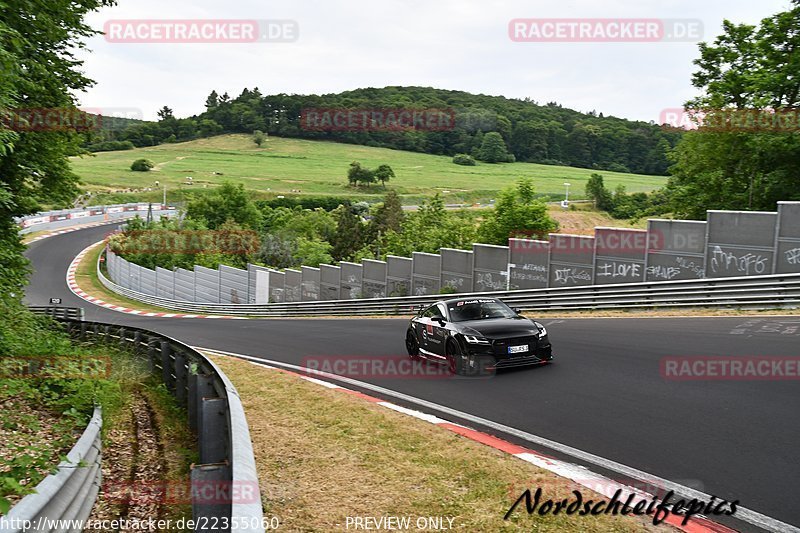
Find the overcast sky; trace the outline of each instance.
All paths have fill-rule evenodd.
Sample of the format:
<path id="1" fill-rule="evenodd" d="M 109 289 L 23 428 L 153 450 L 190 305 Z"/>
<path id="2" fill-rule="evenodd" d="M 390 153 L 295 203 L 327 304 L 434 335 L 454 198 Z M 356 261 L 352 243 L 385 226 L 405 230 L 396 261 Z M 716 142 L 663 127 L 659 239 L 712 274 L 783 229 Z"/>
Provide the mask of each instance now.
<path id="1" fill-rule="evenodd" d="M 204 100 L 212 89 L 238 96 L 244 87 L 257 87 L 264 93 L 329 93 L 358 88 L 394 85 L 416 85 L 519 98 L 528 97 L 543 104 L 552 100 L 579 111 L 595 111 L 626 118 L 658 122 L 661 110 L 678 107 L 697 94 L 690 81 L 698 51 L 696 42 L 598 43 L 513 42 L 508 33 L 509 20 L 520 18 L 627 18 L 698 19 L 704 24 L 704 40 L 712 41 L 720 32 L 722 19 L 753 24 L 790 6 L 788 0 L 493 0 L 165 0 L 118 0 L 118 5 L 91 15 L 87 21 L 98 30 L 111 19 L 291 19 L 299 25 L 299 39 L 291 43 L 206 44 L 111 43 L 102 35 L 87 41 L 91 52 L 83 55 L 86 73 L 98 83 L 79 98 L 82 106 L 92 108 L 138 108 L 146 119 L 154 119 L 157 108 L 168 104 L 179 118 L 204 111 Z"/>

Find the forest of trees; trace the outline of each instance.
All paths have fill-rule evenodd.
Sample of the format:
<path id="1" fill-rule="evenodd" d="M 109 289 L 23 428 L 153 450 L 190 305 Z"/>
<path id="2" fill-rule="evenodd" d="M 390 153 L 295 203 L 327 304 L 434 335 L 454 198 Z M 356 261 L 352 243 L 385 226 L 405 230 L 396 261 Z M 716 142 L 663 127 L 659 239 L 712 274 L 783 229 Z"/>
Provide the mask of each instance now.
<path id="1" fill-rule="evenodd" d="M 108 130 L 92 135 L 86 145 L 106 147 L 106 141 L 128 141 L 138 147 L 189 140 L 224 133 L 252 133 L 257 130 L 269 135 L 324 140 L 452 156 L 460 153 L 477 155 L 478 160 L 485 149 L 484 136 L 493 132 L 501 137 L 514 160 L 520 161 L 656 175 L 665 175 L 670 164 L 667 154 L 681 138 L 681 130 L 592 113 L 580 113 L 552 102 L 542 106 L 528 99 L 523 100 L 422 87 L 387 87 L 354 90 L 337 94 L 315 95 L 262 95 L 258 89 L 246 89 L 235 98 L 212 91 L 206 101 L 206 111 L 198 116 L 178 119 L 167 105 L 158 112 L 159 122 L 136 123 L 121 130 Z M 452 129 L 445 131 L 318 131 L 303 128 L 301 118 L 304 109 L 448 109 L 454 112 L 455 123 Z"/>

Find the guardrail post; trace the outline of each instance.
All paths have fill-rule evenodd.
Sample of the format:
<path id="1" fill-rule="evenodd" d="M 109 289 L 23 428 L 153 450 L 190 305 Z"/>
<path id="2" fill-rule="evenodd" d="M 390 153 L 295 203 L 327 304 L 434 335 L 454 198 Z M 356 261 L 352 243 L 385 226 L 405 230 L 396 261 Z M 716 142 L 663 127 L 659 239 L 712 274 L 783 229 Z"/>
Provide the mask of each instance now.
<path id="1" fill-rule="evenodd" d="M 110 340 L 111 326 L 109 325 L 104 325 L 102 329 L 103 330 L 104 342 L 108 343 Z"/>
<path id="2" fill-rule="evenodd" d="M 161 349 L 162 379 L 167 389 L 171 391 L 173 390 L 172 372 L 172 364 L 170 354 L 170 346 L 168 341 L 161 341 L 160 347 Z"/>
<path id="3" fill-rule="evenodd" d="M 120 327 L 118 331 L 119 337 L 119 344 L 120 348 L 124 348 L 127 341 L 126 334 L 126 330 L 124 327 Z"/>
<path id="4" fill-rule="evenodd" d="M 81 322 L 80 327 L 80 334 L 79 339 L 82 341 L 86 340 L 87 326 L 85 322 Z"/>
<path id="5" fill-rule="evenodd" d="M 219 517 L 230 516 L 232 501 L 234 497 L 234 493 L 239 491 L 239 487 L 225 486 L 233 484 L 229 466 L 225 464 L 205 464 L 192 466 L 190 478 L 192 499 L 192 517 L 196 524 L 209 524 L 216 523 Z M 231 530 L 219 528 L 218 531 L 226 532 Z M 227 500 L 222 495 L 231 495 Z"/>
<path id="6" fill-rule="evenodd" d="M 134 333 L 133 344 L 134 342 L 133 352 L 137 355 L 141 353 L 141 348 L 142 336 L 141 332 L 137 330 Z"/>
<path id="7" fill-rule="evenodd" d="M 175 396 L 180 406 L 186 406 L 187 400 L 187 377 L 188 371 L 187 366 L 187 360 L 183 352 L 175 352 Z"/>
<path id="8" fill-rule="evenodd" d="M 215 393 L 213 386 L 213 376 L 210 374 L 204 374 L 190 373 L 188 381 L 188 403 L 189 425 L 191 430 L 197 433 L 200 425 L 199 417 L 201 400 L 206 397 L 212 397 Z"/>
<path id="9" fill-rule="evenodd" d="M 228 439 L 227 416 L 227 400 L 223 398 L 202 398 L 200 405 L 200 425 L 198 433 L 200 463 L 211 463 L 220 463 L 226 460 Z"/>
<path id="10" fill-rule="evenodd" d="M 150 373 L 155 373 L 156 348 L 156 340 L 148 336 L 147 345 L 148 346 L 147 351 L 148 365 L 148 369 Z"/>

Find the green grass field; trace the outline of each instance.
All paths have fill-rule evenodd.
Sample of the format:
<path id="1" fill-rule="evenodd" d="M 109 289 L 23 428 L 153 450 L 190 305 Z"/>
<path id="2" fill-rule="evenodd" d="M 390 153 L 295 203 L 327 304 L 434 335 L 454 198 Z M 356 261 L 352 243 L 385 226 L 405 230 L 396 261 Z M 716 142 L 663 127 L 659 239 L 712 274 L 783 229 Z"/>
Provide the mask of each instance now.
<path id="1" fill-rule="evenodd" d="M 120 190 L 153 187 L 156 180 L 167 187 L 170 201 L 182 200 L 185 192 L 213 188 L 225 180 L 243 184 L 258 197 L 268 197 L 279 194 L 328 195 L 346 196 L 368 200 L 384 194 L 381 184 L 356 188 L 347 186 L 346 172 L 350 163 L 356 159 L 372 169 L 385 162 L 394 168 L 397 177 L 388 184 L 405 198 L 405 203 L 412 203 L 440 191 L 447 202 L 482 202 L 494 198 L 498 191 L 514 183 L 517 178 L 525 176 L 533 179 L 537 193 L 563 197 L 566 182 L 570 183 L 570 198 L 583 198 L 585 184 L 593 170 L 525 163 L 501 164 L 479 164 L 473 167 L 454 165 L 449 157 L 345 144 L 272 137 L 259 149 L 249 135 L 221 136 L 181 143 L 124 151 L 99 153 L 91 157 L 72 158 L 73 167 L 84 183 L 84 188 L 94 193 L 113 193 Z M 625 185 L 628 192 L 650 191 L 665 184 L 666 177 L 649 176 L 601 171 L 607 187 L 613 189 L 619 184 Z M 151 172 L 132 172 L 129 165 L 137 158 L 149 158 L 157 165 Z M 155 191 L 148 194 L 137 193 L 125 195 L 128 200 L 156 200 L 162 193 Z M 194 185 L 188 186 L 186 176 L 192 176 Z"/>

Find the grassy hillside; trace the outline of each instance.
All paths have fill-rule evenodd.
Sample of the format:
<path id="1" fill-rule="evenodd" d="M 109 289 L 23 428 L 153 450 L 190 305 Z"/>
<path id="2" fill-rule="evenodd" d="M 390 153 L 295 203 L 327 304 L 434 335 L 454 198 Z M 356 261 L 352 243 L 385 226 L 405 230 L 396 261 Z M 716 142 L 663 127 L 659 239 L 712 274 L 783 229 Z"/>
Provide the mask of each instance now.
<path id="1" fill-rule="evenodd" d="M 526 176 L 533 179 L 538 193 L 564 197 L 564 182 L 571 183 L 570 198 L 580 198 L 592 170 L 527 163 L 485 164 L 469 167 L 454 165 L 449 157 L 337 143 L 272 137 L 259 149 L 248 134 L 220 136 L 183 143 L 162 145 L 125 151 L 98 153 L 92 157 L 73 158 L 73 167 L 83 181 L 87 190 L 98 193 L 152 187 L 156 180 L 167 187 L 171 201 L 181 200 L 181 191 L 196 190 L 216 186 L 225 180 L 243 184 L 259 196 L 299 193 L 306 195 L 336 195 L 368 198 L 380 196 L 384 190 L 379 184 L 366 188 L 348 188 L 346 177 L 348 166 L 354 159 L 372 168 L 384 163 L 391 165 L 397 176 L 390 184 L 410 203 L 439 191 L 450 202 L 485 201 L 495 197 L 497 191 L 511 184 L 519 177 Z M 612 189 L 622 183 L 629 192 L 650 191 L 663 185 L 667 178 L 602 171 L 607 187 Z M 132 172 L 129 165 L 137 158 L 147 158 L 157 164 L 151 172 Z M 186 186 L 186 176 L 192 176 L 194 185 Z M 146 199 L 161 198 L 154 191 Z M 135 195 L 130 200 L 145 199 L 145 195 Z"/>

